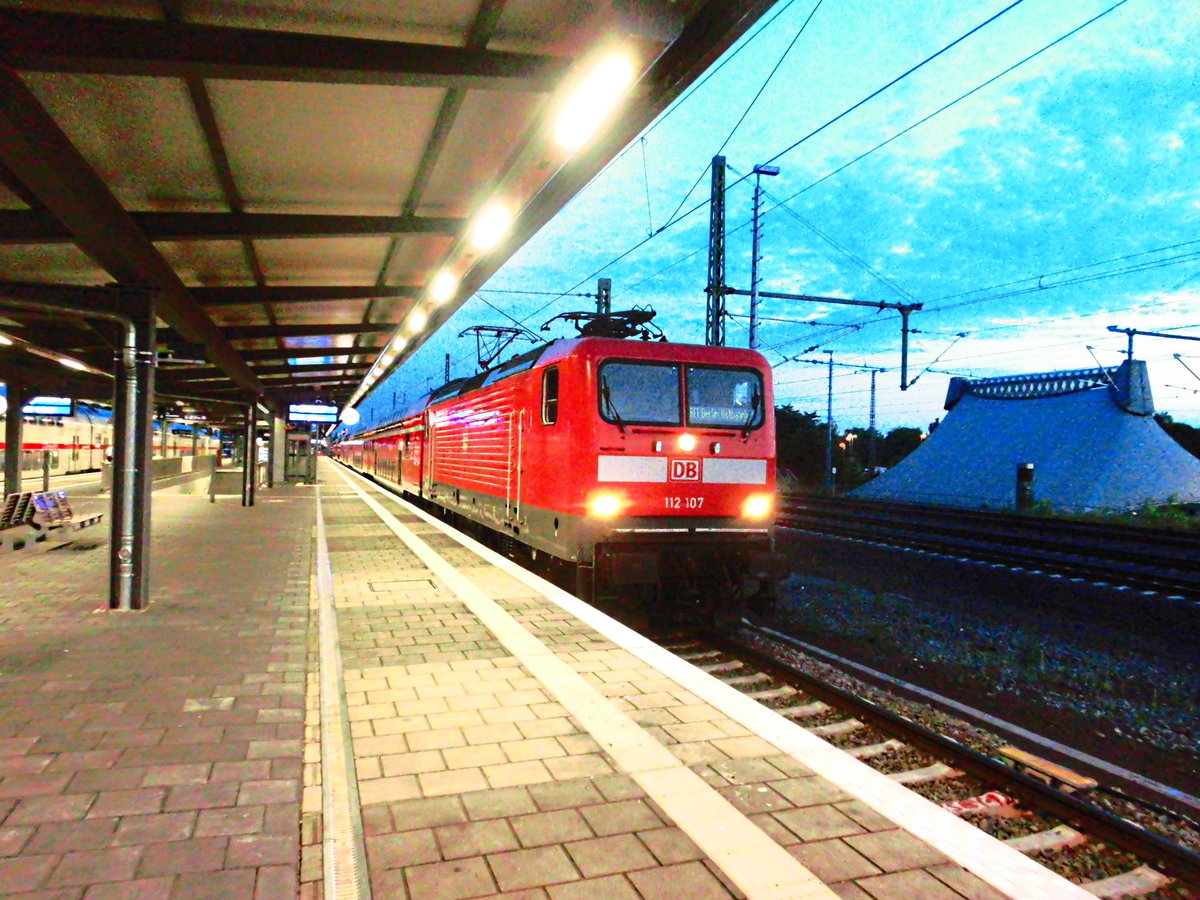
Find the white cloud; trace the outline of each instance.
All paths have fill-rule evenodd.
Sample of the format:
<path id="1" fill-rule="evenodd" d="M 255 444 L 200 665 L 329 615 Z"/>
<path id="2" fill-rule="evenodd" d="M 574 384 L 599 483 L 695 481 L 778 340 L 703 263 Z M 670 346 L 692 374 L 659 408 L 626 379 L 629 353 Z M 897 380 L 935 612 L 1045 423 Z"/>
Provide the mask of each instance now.
<path id="1" fill-rule="evenodd" d="M 912 180 L 922 187 L 928 189 L 932 189 L 937 186 L 941 173 L 939 170 L 931 168 L 917 168 L 912 173 Z"/>

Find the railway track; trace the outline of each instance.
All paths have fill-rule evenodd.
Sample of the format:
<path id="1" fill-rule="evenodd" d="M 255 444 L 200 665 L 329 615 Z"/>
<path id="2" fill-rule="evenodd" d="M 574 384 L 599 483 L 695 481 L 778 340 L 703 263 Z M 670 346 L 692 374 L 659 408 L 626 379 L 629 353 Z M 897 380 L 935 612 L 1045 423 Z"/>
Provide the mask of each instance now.
<path id="1" fill-rule="evenodd" d="M 1093 801 L 1087 792 L 1095 782 L 1033 758 L 1014 748 L 1008 764 L 911 719 L 783 661 L 790 650 L 774 634 L 747 624 L 741 640 L 698 630 L 656 639 L 668 649 L 842 748 L 859 759 L 1016 847 L 1100 897 L 1200 898 L 1200 852 L 1161 836 Z M 1200 828 L 1183 817 L 1176 817 L 1192 843 L 1200 848 Z"/>
<path id="2" fill-rule="evenodd" d="M 963 558 L 1154 593 L 1185 602 L 1200 603 L 1200 571 L 1194 561 L 1200 557 L 1200 533 L 1102 523 L 1080 522 L 1017 514 L 894 503 L 840 499 L 790 497 L 781 502 L 778 524 L 784 527 Z"/>

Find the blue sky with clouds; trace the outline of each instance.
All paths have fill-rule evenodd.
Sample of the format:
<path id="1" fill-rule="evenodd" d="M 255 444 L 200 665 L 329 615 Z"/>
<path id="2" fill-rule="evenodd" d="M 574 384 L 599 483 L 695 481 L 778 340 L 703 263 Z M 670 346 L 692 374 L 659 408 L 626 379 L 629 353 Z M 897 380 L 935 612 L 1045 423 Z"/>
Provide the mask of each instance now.
<path id="1" fill-rule="evenodd" d="M 985 0 L 785 0 L 547 226 L 363 405 L 370 419 L 441 380 L 446 352 L 455 376 L 475 372 L 475 342 L 456 335 L 471 324 L 508 325 L 515 318 L 535 330 L 556 312 L 593 307 L 591 299 L 556 295 L 593 291 L 597 274 L 613 279 L 614 308 L 650 304 L 671 340 L 703 343 L 710 160 L 719 151 L 727 157 L 728 284 L 749 289 L 752 182 L 737 179 L 768 160 L 783 171 L 766 179 L 760 275 L 762 290 L 924 306 L 910 318 L 909 390 L 900 391 L 900 319 L 896 312 L 779 300 L 762 302 L 762 327 L 759 347 L 775 367 L 777 401 L 825 416 L 827 350 L 834 360 L 833 416 L 841 428 L 867 425 L 871 379 L 854 367 L 878 367 L 877 427 L 923 426 L 941 415 L 949 373 L 981 377 L 1117 364 L 1127 341 L 1106 326 L 1200 336 L 1200 30 L 1200 4 L 1154 0 Z M 1200 427 L 1200 342 L 1137 336 L 1134 356 L 1148 360 L 1157 408 Z M 991 22 L 849 113 L 856 104 L 994 16 Z M 727 344 L 746 346 L 746 319 L 727 321 Z M 729 297 L 730 312 L 747 313 L 748 298 Z"/>

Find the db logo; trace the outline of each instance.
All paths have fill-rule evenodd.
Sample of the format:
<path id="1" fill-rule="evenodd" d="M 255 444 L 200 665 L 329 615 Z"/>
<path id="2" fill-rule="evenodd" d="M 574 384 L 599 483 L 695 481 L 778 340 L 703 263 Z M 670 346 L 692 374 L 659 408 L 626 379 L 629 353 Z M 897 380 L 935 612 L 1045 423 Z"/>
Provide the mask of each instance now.
<path id="1" fill-rule="evenodd" d="M 691 459 L 669 459 L 669 481 L 689 481 L 698 482 L 701 478 L 701 464 L 699 460 Z"/>

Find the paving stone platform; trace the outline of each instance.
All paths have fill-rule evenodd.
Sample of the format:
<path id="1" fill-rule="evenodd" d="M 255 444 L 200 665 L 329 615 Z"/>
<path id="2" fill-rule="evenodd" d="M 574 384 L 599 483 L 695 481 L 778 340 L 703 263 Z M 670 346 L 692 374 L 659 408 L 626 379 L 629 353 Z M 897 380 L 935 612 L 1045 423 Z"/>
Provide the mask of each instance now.
<path id="1" fill-rule="evenodd" d="M 1008 857 L 1002 846 L 741 695 L 494 555 L 468 546 L 410 508 L 384 500 L 369 510 L 350 480 L 327 469 L 321 498 L 328 536 L 333 602 L 338 611 L 345 688 L 371 886 L 383 896 L 435 900 L 490 896 L 551 900 L 586 898 L 847 898 L 851 900 L 946 900 L 1088 896 L 1016 856 L 1017 867 L 1037 871 L 1006 894 L 862 799 L 883 787 L 912 800 L 911 812 L 962 832 L 976 846 L 958 854 L 985 868 L 984 856 Z M 309 843 L 304 886 L 315 897 L 317 847 Z M 838 770 L 846 762 L 848 787 L 817 772 Z M 313 784 L 305 800 L 305 820 L 317 817 Z M 775 720 L 761 728 L 748 724 L 757 716 Z"/>
<path id="2" fill-rule="evenodd" d="M 325 828 L 330 786 L 321 740 L 336 732 L 325 705 L 336 698 L 344 719 L 365 871 L 361 873 L 375 900 L 742 898 L 991 900 L 1086 896 L 1065 882 L 1033 878 L 1003 892 L 978 877 L 1000 844 L 975 842 L 965 851 L 923 821 L 932 813 L 942 826 L 960 824 L 914 795 L 884 815 L 894 784 L 645 640 L 492 555 L 480 554 L 416 512 L 387 499 L 369 501 L 336 464 L 322 459 L 320 486 L 279 486 L 244 509 L 237 499 L 154 495 L 151 606 L 142 612 L 108 612 L 106 526 L 74 545 L 0 557 L 0 896 L 43 900 L 331 899 L 352 896 L 326 883 L 341 838 Z M 336 666 L 330 666 L 322 620 L 337 621 Z M 332 671 L 341 671 L 337 690 L 321 692 Z"/>
<path id="3" fill-rule="evenodd" d="M 304 684 L 309 617 L 313 488 L 281 487 L 259 496 L 258 506 L 244 509 L 235 497 L 211 504 L 204 498 L 155 494 L 152 509 L 151 605 L 138 613 L 107 611 L 107 524 L 82 533 L 76 544 L 5 554 L 0 564 L 0 896 L 64 900 L 235 898 L 282 900 L 297 896 L 302 774 Z"/>

